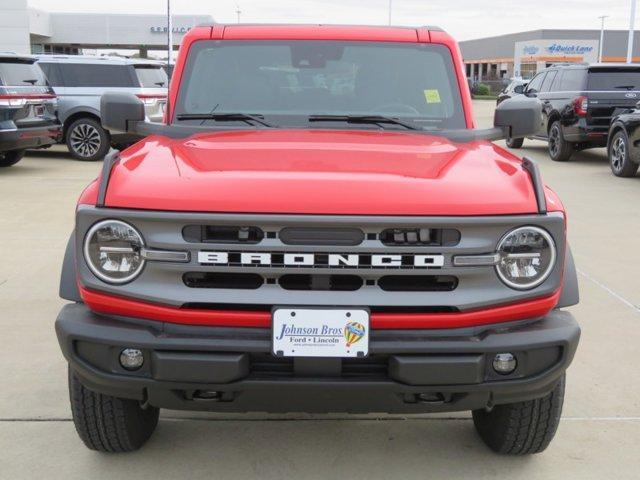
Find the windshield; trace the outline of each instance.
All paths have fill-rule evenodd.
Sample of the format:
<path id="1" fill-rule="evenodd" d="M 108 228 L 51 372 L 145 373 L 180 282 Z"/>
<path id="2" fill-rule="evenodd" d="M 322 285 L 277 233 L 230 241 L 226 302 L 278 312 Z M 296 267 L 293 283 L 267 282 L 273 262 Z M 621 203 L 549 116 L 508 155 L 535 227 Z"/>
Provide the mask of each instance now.
<path id="1" fill-rule="evenodd" d="M 146 88 L 167 88 L 167 75 L 164 69 L 158 66 L 135 65 L 135 71 L 141 87 Z"/>
<path id="2" fill-rule="evenodd" d="M 590 70 L 588 78 L 588 90 L 595 91 L 640 90 L 640 69 L 636 68 L 608 68 L 604 69 Z"/>
<path id="3" fill-rule="evenodd" d="M 190 51 L 177 103 L 176 113 L 188 122 L 188 114 L 248 113 L 276 118 L 279 125 L 306 124 L 311 115 L 376 115 L 410 120 L 421 128 L 465 128 L 464 115 L 450 52 L 444 46 L 423 44 L 308 41 L 203 41 L 195 44 Z"/>
<path id="4" fill-rule="evenodd" d="M 0 85 L 9 86 L 46 86 L 47 84 L 45 76 L 39 66 L 32 62 L 17 61 L 13 61 L 5 59 L 0 59 Z"/>

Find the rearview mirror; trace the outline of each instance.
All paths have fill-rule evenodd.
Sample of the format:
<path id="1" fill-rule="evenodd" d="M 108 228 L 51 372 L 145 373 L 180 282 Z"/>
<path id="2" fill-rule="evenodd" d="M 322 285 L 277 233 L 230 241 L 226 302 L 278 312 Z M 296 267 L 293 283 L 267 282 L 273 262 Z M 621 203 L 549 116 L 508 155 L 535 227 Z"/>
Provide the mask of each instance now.
<path id="1" fill-rule="evenodd" d="M 135 132 L 135 123 L 144 121 L 146 116 L 143 103 L 138 97 L 131 93 L 111 92 L 107 92 L 102 95 L 100 104 L 101 118 L 102 125 L 108 130 L 112 132 L 131 133 Z"/>
<path id="2" fill-rule="evenodd" d="M 513 138 L 523 137 L 533 135 L 539 132 L 543 126 L 542 106 L 538 99 L 522 96 L 506 99 L 496 108 L 494 116 L 494 126 L 506 130 L 507 135 Z"/>

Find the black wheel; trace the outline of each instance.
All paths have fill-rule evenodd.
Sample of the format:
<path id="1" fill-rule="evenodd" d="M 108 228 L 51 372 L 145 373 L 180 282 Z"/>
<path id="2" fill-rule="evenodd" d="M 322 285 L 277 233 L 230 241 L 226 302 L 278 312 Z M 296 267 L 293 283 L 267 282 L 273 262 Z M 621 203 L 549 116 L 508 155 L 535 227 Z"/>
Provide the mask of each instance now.
<path id="1" fill-rule="evenodd" d="M 630 159 L 628 138 L 625 131 L 618 131 L 614 136 L 610 144 L 608 153 L 610 165 L 613 174 L 619 177 L 631 177 L 635 176 L 640 165 L 633 162 Z"/>
<path id="2" fill-rule="evenodd" d="M 74 424 L 78 435 L 88 448 L 103 452 L 127 452 L 139 449 L 150 437 L 157 425 L 160 409 L 153 407 L 142 408 L 138 401 L 114 397 L 93 392 L 82 385 L 74 373 L 69 368 L 69 386 L 71 407 Z"/>
<path id="3" fill-rule="evenodd" d="M 528 401 L 496 406 L 489 412 L 482 410 L 473 410 L 473 420 L 477 431 L 484 442 L 494 451 L 502 454 L 519 455 L 539 453 L 545 450 L 555 435 L 560 419 L 564 396 L 565 380 L 564 374 L 554 389 L 544 397 Z"/>
<path id="4" fill-rule="evenodd" d="M 514 149 L 518 149 L 522 148 L 524 140 L 524 138 L 515 138 L 509 137 L 506 139 L 506 143 L 507 147 Z"/>
<path id="5" fill-rule="evenodd" d="M 92 118 L 86 117 L 74 121 L 67 129 L 66 136 L 66 144 L 72 157 L 78 160 L 85 161 L 94 161 L 103 159 L 110 148 L 110 138 L 108 133 L 101 125 L 98 121 Z"/>
<path id="6" fill-rule="evenodd" d="M 551 159 L 555 161 L 565 161 L 569 160 L 573 152 L 573 147 L 571 143 L 567 142 L 564 138 L 561 125 L 559 121 L 555 121 L 550 127 L 548 137 L 548 148 Z"/>
<path id="7" fill-rule="evenodd" d="M 23 158 L 25 151 L 23 150 L 14 150 L 12 151 L 0 152 L 0 167 L 9 167 L 16 164 Z"/>

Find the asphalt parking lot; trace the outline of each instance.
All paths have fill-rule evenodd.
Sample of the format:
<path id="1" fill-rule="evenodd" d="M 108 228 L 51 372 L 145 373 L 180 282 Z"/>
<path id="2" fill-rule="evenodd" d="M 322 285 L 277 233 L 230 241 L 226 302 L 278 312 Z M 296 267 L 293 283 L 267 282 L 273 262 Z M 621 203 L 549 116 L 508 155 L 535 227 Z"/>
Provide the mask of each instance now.
<path id="1" fill-rule="evenodd" d="M 477 438 L 469 414 L 424 416 L 408 418 L 396 416 L 290 416 L 190 414 L 164 410 L 156 434 L 140 452 L 123 455 L 104 455 L 87 450 L 77 437 L 70 416 L 67 396 L 66 365 L 58 348 L 52 324 L 63 302 L 56 296 L 63 252 L 73 224 L 75 202 L 83 187 L 99 172 L 101 164 L 72 161 L 62 147 L 32 154 L 17 165 L 0 172 L 2 248 L 0 252 L 0 359 L 3 383 L 0 398 L 0 478 L 237 478 L 380 478 L 567 479 L 640 478 L 640 370 L 638 366 L 640 343 L 640 247 L 640 178 L 619 179 L 610 174 L 604 149 L 578 153 L 570 163 L 554 163 L 547 157 L 544 143 L 528 141 L 518 155 L 529 155 L 540 163 L 545 180 L 562 197 L 569 214 L 569 237 L 579 272 L 581 304 L 572 308 L 584 331 L 574 363 L 569 369 L 564 414 L 556 439 L 544 454 L 521 458 L 499 457 L 489 451 Z M 474 104 L 479 125 L 490 125 L 494 103 L 485 101 Z"/>

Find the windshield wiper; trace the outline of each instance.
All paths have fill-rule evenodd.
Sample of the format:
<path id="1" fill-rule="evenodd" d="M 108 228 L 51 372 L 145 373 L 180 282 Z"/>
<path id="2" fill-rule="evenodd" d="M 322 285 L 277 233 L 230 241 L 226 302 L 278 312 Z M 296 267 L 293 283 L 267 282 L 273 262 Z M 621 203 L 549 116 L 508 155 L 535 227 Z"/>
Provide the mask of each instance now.
<path id="1" fill-rule="evenodd" d="M 622 85 L 618 86 L 613 87 L 617 89 L 622 89 L 631 90 L 636 88 L 635 85 Z"/>
<path id="2" fill-rule="evenodd" d="M 229 121 L 242 121 L 250 125 L 254 122 L 269 128 L 276 128 L 276 126 L 260 118 L 259 116 L 245 113 L 209 113 L 199 114 L 194 113 L 192 114 L 186 113 L 188 114 L 177 114 L 177 120 L 200 120 Z"/>
<path id="3" fill-rule="evenodd" d="M 338 122 L 336 121 L 358 124 L 377 124 L 380 126 L 385 123 L 390 124 L 399 125 L 411 130 L 423 130 L 420 126 L 410 122 L 400 120 L 396 118 L 378 115 L 330 115 L 321 114 L 317 115 L 311 115 L 308 119 L 309 122 Z"/>

